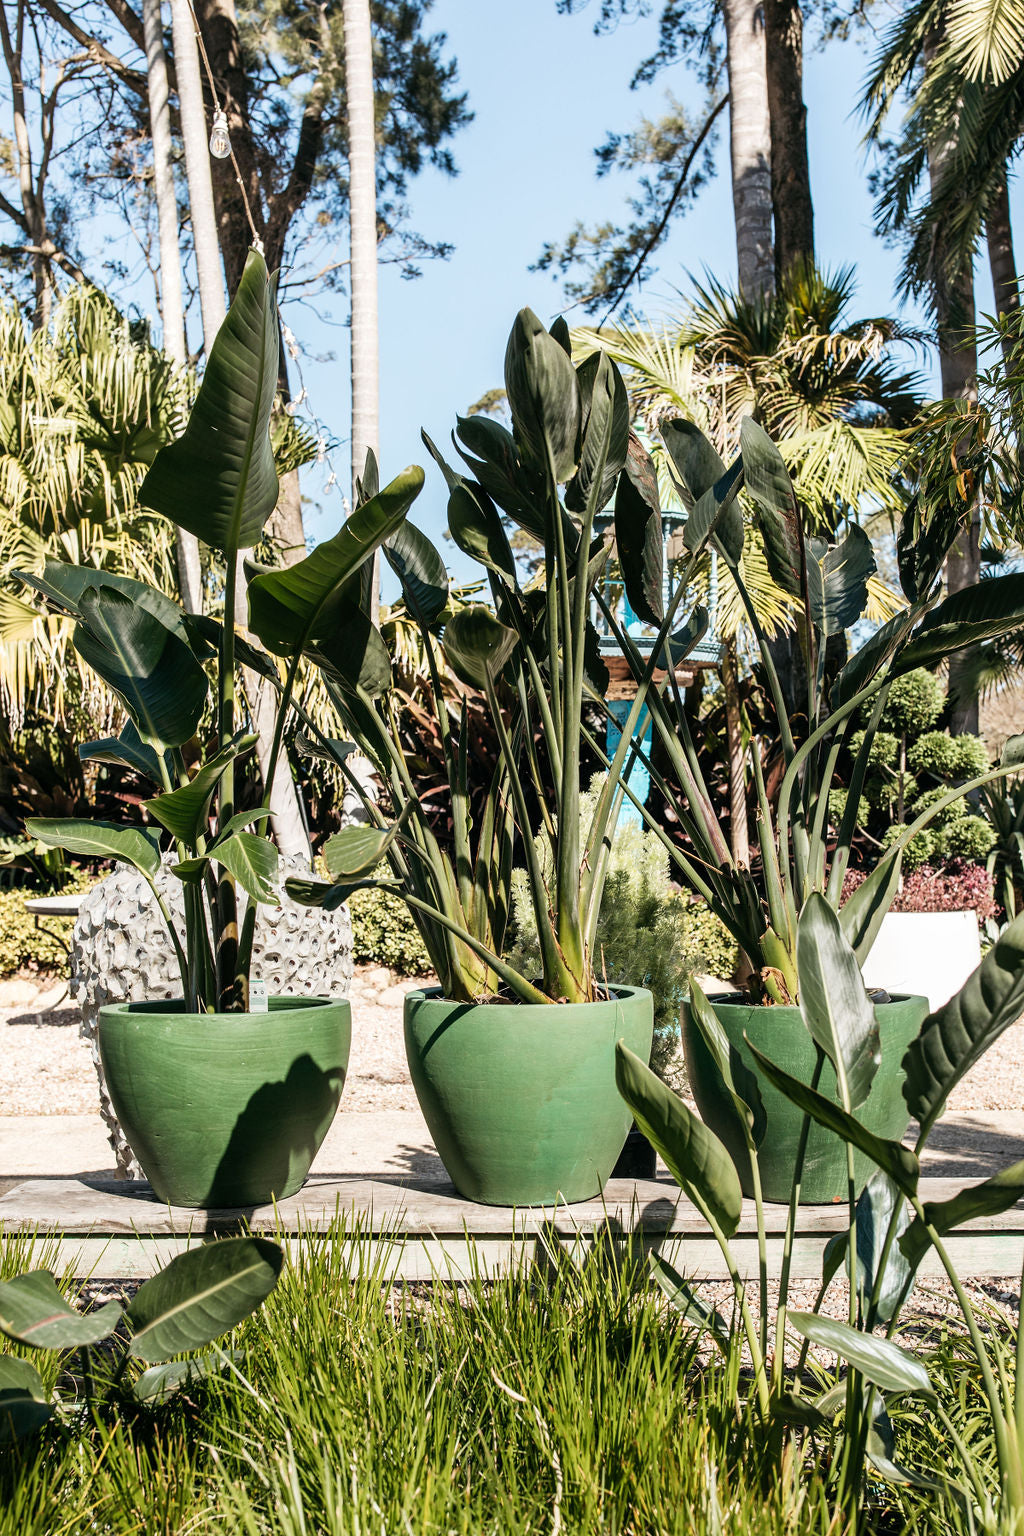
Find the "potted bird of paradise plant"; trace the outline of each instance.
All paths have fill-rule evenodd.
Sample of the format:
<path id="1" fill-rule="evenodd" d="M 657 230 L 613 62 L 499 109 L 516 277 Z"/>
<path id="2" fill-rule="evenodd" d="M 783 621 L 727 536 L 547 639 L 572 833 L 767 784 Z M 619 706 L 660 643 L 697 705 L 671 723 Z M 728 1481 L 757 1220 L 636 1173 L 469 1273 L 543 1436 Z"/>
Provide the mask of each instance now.
<path id="1" fill-rule="evenodd" d="M 324 847 L 329 880 L 289 880 L 293 898 L 330 907 L 362 887 L 382 885 L 404 898 L 417 922 L 441 985 L 408 995 L 404 1034 L 413 1082 L 438 1149 L 459 1191 L 485 1203 L 528 1205 L 592 1197 L 609 1177 L 631 1122 L 614 1086 L 614 1046 L 621 1037 L 646 1061 L 652 1042 L 652 1002 L 644 989 L 604 985 L 594 941 L 614 827 L 624 795 L 634 730 L 661 651 L 683 654 L 696 635 L 676 618 L 682 590 L 663 616 L 659 647 L 640 678 L 633 710 L 593 808 L 580 830 L 581 754 L 588 711 L 608 687 L 590 607 L 610 552 L 610 539 L 594 532 L 598 511 L 615 502 L 620 545 L 641 561 L 651 525 L 655 478 L 652 462 L 630 429 L 626 390 L 612 361 L 598 352 L 573 367 L 567 327 L 560 321 L 549 331 L 526 309 L 513 325 L 504 363 L 512 428 L 476 417 L 458 421 L 456 444 L 466 469 L 453 468 L 427 439 L 448 487 L 448 526 L 453 541 L 483 568 L 492 600 L 449 611 L 445 564 L 431 542 L 408 521 L 383 547 L 421 634 L 439 728 L 444 738 L 453 838 L 442 847 L 410 781 L 397 733 L 387 650 L 358 603 L 337 614 L 339 639 L 321 659 L 324 680 L 350 737 L 370 759 L 385 790 L 385 808 L 366 802 L 370 826 L 343 830 Z M 442 684 L 441 659 L 466 683 L 485 692 L 500 754 L 482 815 L 469 814 L 467 718 L 452 722 Z M 537 974 L 522 975 L 508 960 L 506 941 L 516 843 L 525 867 L 540 956 Z M 543 577 L 537 584 L 522 580 L 503 521 L 503 513 L 543 546 Z M 320 736 L 315 747 L 347 766 L 337 748 Z M 714 515 L 692 556 L 695 563 L 716 526 Z M 251 588 L 254 615 L 261 604 L 261 576 Z M 365 495 L 376 488 L 372 462 L 363 481 Z M 386 859 L 390 877 L 374 873 Z"/>
<path id="2" fill-rule="evenodd" d="M 141 580 L 48 559 L 42 573 L 22 572 L 21 579 L 75 621 L 74 645 L 85 662 L 114 693 L 128 717 L 118 738 L 82 745 L 83 757 L 128 765 L 154 784 L 144 825 L 110 824 L 87 819 L 33 819 L 29 835 L 77 855 L 126 862 L 146 879 L 168 927 L 181 973 L 181 1000 L 110 1005 L 101 1011 L 98 1044 L 112 1102 L 133 1151 L 160 1200 L 189 1207 L 252 1205 L 290 1194 L 300 1186 L 337 1110 L 350 1052 L 350 1012 L 347 1000 L 272 996 L 263 1011 L 251 1011 L 249 983 L 257 904 L 279 900 L 278 853 L 268 831 L 268 805 L 239 810 L 235 800 L 235 767 L 257 740 L 240 716 L 236 671 L 243 665 L 267 677 L 280 694 L 276 730 L 264 776 L 266 797 L 280 762 L 288 700 L 304 651 L 331 622 L 331 605 L 384 539 L 398 529 L 423 480 L 413 469 L 364 506 L 305 563 L 302 591 L 289 590 L 296 639 L 282 664 L 239 632 L 234 613 L 240 551 L 256 544 L 279 495 L 269 429 L 278 373 L 279 339 L 273 282 L 259 253 L 252 253 L 211 354 L 183 436 L 159 451 L 140 490 L 141 504 L 165 515 L 223 557 L 225 576 L 223 619 L 185 612 L 174 600 Z M 184 923 L 180 933 L 156 880 L 164 860 L 184 887 Z"/>
<path id="3" fill-rule="evenodd" d="M 770 796 L 759 741 L 750 743 L 749 773 L 756 804 L 757 854 L 750 867 L 736 860 L 718 823 L 687 713 L 670 687 L 650 689 L 647 704 L 669 771 L 651 770 L 686 836 L 682 845 L 660 832 L 683 881 L 704 898 L 738 943 L 747 968 L 744 991 L 710 1000 L 731 1049 L 753 1070 L 752 1049 L 762 1052 L 785 1071 L 833 1097 L 838 1091 L 834 1070 L 818 1048 L 800 1009 L 802 979 L 798 959 L 799 920 L 812 896 L 834 913 L 846 942 L 863 966 L 899 886 L 903 851 L 947 807 L 1019 762 L 1024 738 L 1011 738 L 1002 766 L 940 792 L 888 843 L 853 891 L 844 892 L 872 750 L 891 683 L 922 667 L 934 667 L 959 650 L 1017 629 L 1024 620 L 1024 575 L 1005 575 L 940 597 L 942 563 L 959 530 L 954 507 L 925 522 L 911 505 L 899 541 L 899 569 L 907 604 L 848 658 L 833 680 L 827 681 L 826 648 L 830 637 L 847 633 L 863 613 L 874 557 L 868 535 L 852 520 L 826 537 L 808 534 L 782 455 L 753 417 L 742 422 L 739 457 L 728 469 L 711 443 L 688 420 L 665 421 L 660 430 L 689 513 L 683 541 L 690 552 L 705 540 L 708 517 L 718 518 L 710 538 L 733 578 L 755 634 L 781 746 L 781 787 Z M 809 1203 L 831 1201 L 847 1192 L 846 1152 L 783 1095 L 766 1085 L 757 1174 L 765 1199 L 789 1202 L 796 1173 L 800 1198 Z M 807 679 L 806 729 L 801 740 L 794 731 L 779 675 L 744 579 L 743 492 L 773 580 L 797 602 Z M 900 1063 L 929 1008 L 924 997 L 879 996 L 876 1002 L 878 1071 L 864 1077 L 865 1098 L 853 1104 L 873 1132 L 899 1141 L 909 1124 Z M 755 1194 L 746 1131 L 690 1011 L 682 1020 L 690 1083 L 702 1116 L 734 1155 L 747 1194 Z M 652 625 L 661 621 L 660 571 L 653 566 L 644 576 L 627 562 L 622 572 L 631 605 Z M 645 675 L 644 655 L 606 602 L 606 618 L 637 678 Z M 844 754 L 849 766 L 841 813 L 833 823 L 830 798 Z M 857 1177 L 868 1177 L 869 1159 L 857 1157 Z"/>

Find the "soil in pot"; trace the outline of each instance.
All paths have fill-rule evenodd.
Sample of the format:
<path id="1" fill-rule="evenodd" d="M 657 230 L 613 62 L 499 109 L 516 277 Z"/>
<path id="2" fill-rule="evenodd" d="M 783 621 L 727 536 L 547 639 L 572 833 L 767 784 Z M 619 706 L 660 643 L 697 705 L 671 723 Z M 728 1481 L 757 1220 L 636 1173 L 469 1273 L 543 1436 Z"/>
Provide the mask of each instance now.
<path id="1" fill-rule="evenodd" d="M 412 1081 L 433 1141 L 458 1192 L 474 1202 L 508 1206 L 529 1206 L 581 1201 L 598 1195 L 612 1172 L 633 1119 L 615 1084 L 615 1044 L 620 1038 L 645 1061 L 649 1059 L 653 1035 L 653 1005 L 649 991 L 620 986 L 609 999 L 587 1004 L 463 1004 L 444 999 L 437 989 L 412 991 L 405 1000 L 405 1039 Z"/>
<path id="2" fill-rule="evenodd" d="M 756 1078 L 768 1124 L 757 1154 L 764 1198 L 771 1203 L 789 1203 L 803 1118 L 802 1112 L 758 1073 L 744 1037 L 791 1076 L 810 1084 L 816 1067 L 816 1049 L 796 1007 L 756 1006 L 736 997 L 709 999 L 728 1039 Z M 903 1096 L 902 1058 L 929 1010 L 926 998 L 908 995 L 875 1006 L 880 1029 L 881 1061 L 868 1098 L 856 1111 L 857 1117 L 874 1133 L 899 1142 L 906 1132 L 910 1117 Z M 684 1007 L 683 1038 L 690 1085 L 702 1119 L 727 1147 L 739 1173 L 744 1195 L 752 1196 L 749 1160 L 741 1124 L 703 1040 Z M 801 1184 L 801 1204 L 831 1203 L 847 1199 L 847 1164 L 845 1143 L 813 1122 L 809 1134 Z M 826 1060 L 818 1086 L 821 1093 L 838 1101 L 835 1071 Z M 858 1190 L 875 1170 L 865 1154 L 855 1153 L 854 1166 Z"/>
<path id="3" fill-rule="evenodd" d="M 175 1001 L 113 1004 L 100 1011 L 99 1040 L 101 1057 L 115 1112 L 157 1198 L 168 1204 L 196 1208 L 248 1207 L 289 1196 L 299 1190 L 337 1112 L 347 1070 L 351 1039 L 349 1002 L 272 996 L 268 1012 L 244 1014 L 190 1014 Z"/>

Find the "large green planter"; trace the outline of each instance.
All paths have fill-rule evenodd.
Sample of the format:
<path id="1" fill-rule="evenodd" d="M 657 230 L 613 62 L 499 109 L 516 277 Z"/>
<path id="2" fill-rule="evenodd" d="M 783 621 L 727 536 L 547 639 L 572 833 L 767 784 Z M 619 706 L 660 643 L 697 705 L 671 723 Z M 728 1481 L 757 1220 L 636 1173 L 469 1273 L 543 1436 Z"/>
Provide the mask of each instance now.
<path id="1" fill-rule="evenodd" d="M 796 1006 L 761 1006 L 712 998 L 711 1005 L 729 1041 L 755 1074 L 767 1118 L 767 1131 L 757 1153 L 764 1199 L 787 1204 L 790 1198 L 803 1115 L 799 1109 L 758 1074 L 744 1037 L 791 1076 L 809 1084 L 816 1066 L 816 1049 Z M 867 1100 L 856 1110 L 857 1117 L 874 1133 L 899 1142 L 906 1132 L 910 1116 L 902 1094 L 904 1076 L 900 1062 L 929 1010 L 926 998 L 910 995 L 875 1007 L 880 1029 L 881 1061 Z M 699 1032 L 684 1007 L 682 1027 L 689 1082 L 702 1119 L 727 1147 L 739 1171 L 744 1193 L 751 1196 L 750 1164 L 740 1121 Z M 846 1144 L 812 1121 L 803 1168 L 801 1204 L 830 1203 L 847 1197 Z M 839 1102 L 834 1068 L 826 1060 L 818 1090 Z M 856 1152 L 854 1163 L 858 1189 L 876 1170 L 864 1154 Z"/>
<path id="2" fill-rule="evenodd" d="M 197 1208 L 252 1206 L 288 1196 L 300 1188 L 334 1118 L 347 1072 L 351 1038 L 349 1002 L 314 998 L 270 998 L 269 1012 L 245 1014 L 194 1014 L 182 1011 L 180 1002 L 120 1003 L 100 1009 L 99 1052 L 116 1116 L 158 1199 L 173 1205 Z"/>
<path id="3" fill-rule="evenodd" d="M 610 1176 L 633 1119 L 616 1089 L 614 1044 L 620 1039 L 647 1062 L 653 1039 L 653 1002 L 647 990 L 619 987 L 612 999 L 588 1004 L 460 1004 L 445 999 L 437 989 L 412 991 L 405 1000 L 405 1039 L 412 1081 L 435 1146 L 460 1194 L 483 1204 L 519 1207 L 581 1201 L 598 1195 Z"/>

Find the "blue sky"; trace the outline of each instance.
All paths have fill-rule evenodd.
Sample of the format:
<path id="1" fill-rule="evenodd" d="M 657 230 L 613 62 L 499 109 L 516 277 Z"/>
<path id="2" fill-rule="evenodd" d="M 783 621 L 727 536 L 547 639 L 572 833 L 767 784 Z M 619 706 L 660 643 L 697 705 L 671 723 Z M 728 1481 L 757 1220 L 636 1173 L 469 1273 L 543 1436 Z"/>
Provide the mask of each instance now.
<path id="1" fill-rule="evenodd" d="M 575 221 L 618 215 L 630 188 L 627 177 L 596 178 L 593 150 L 610 128 L 626 129 L 643 111 L 655 115 L 667 89 L 699 106 L 697 89 L 678 66 L 638 93 L 627 88 L 636 63 L 653 49 L 656 17 L 621 25 L 613 36 L 593 36 L 597 0 L 574 17 L 558 16 L 553 0 L 437 0 L 432 16 L 435 28 L 446 31 L 476 118 L 453 144 L 461 173 L 453 181 L 430 171 L 412 185 L 412 225 L 430 238 L 452 240 L 457 249 L 449 262 L 426 263 L 423 278 L 409 283 L 388 266 L 381 273 L 381 465 L 386 479 L 410 462 L 424 462 L 419 427 L 444 444 L 458 412 L 500 381 L 505 339 L 517 309 L 529 304 L 547 321 L 561 311 L 560 286 L 548 276 L 528 271 L 546 239 L 563 236 Z M 869 33 L 862 40 L 833 44 L 807 58 L 805 85 L 818 257 L 826 265 L 857 263 L 857 313 L 890 313 L 898 256 L 875 237 L 855 101 L 873 42 Z M 642 308 L 655 317 L 687 288 L 687 271 L 735 278 L 735 262 L 726 125 L 718 147 L 719 175 L 680 222 L 656 259 L 657 273 L 643 289 Z M 348 337 L 345 328 L 325 326 L 297 307 L 288 317 L 304 349 L 303 375 L 317 416 L 340 445 L 334 461 L 340 482 L 348 478 Z M 324 472 L 315 468 L 306 475 L 310 531 L 316 538 L 334 530 L 343 515 L 338 489 L 323 494 Z M 412 518 L 435 537 L 444 529 L 444 488 L 432 464 Z M 981 310 L 992 308 L 986 263 L 978 261 L 978 300 Z M 1013 197 L 1020 239 L 1024 239 L 1020 187 Z M 448 547 L 453 573 L 464 574 L 458 552 Z M 332 349 L 333 361 L 311 360 Z M 344 300 L 337 302 L 337 318 L 344 320 Z"/>

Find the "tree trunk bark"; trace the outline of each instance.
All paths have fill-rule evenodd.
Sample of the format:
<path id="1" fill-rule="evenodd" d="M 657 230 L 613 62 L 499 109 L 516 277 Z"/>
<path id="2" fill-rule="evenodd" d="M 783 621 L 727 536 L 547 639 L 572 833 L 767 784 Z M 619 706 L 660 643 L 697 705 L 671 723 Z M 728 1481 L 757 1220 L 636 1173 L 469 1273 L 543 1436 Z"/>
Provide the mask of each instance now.
<path id="1" fill-rule="evenodd" d="M 204 43 L 230 133 L 232 146 L 245 192 L 244 197 L 230 159 L 215 162 L 213 175 L 221 246 L 229 295 L 233 295 L 240 279 L 253 235 L 246 209 L 246 197 L 258 238 L 262 239 L 266 231 L 261 184 L 250 122 L 249 83 L 244 63 L 234 0 L 195 0 Z"/>
<path id="2" fill-rule="evenodd" d="M 795 263 L 814 261 L 813 203 L 811 194 L 802 70 L 803 27 L 800 0 L 764 0 L 764 16 L 767 87 L 771 142 L 771 180 L 774 217 L 776 283 L 780 282 Z"/>
<path id="3" fill-rule="evenodd" d="M 23 217 L 23 228 L 33 249 L 32 262 L 34 297 L 32 324 L 35 330 L 48 324 L 54 294 L 54 283 L 50 255 L 56 250 L 48 235 L 45 202 L 41 182 L 46 172 L 41 172 L 38 183 L 33 161 L 24 80 L 22 70 L 24 35 L 27 17 L 27 7 L 23 0 L 17 2 L 13 36 L 10 30 L 5 5 L 0 4 L 0 39 L 10 82 L 16 166 Z"/>
<path id="4" fill-rule="evenodd" d="M 379 454 L 379 359 L 375 125 L 372 38 L 369 0 L 343 0 L 343 21 L 345 45 L 345 78 L 349 147 L 352 432 L 351 436 L 352 504 L 356 504 L 355 482 L 362 476 L 368 450 Z M 371 587 L 371 619 L 376 623 L 379 603 L 379 561 L 375 557 Z"/>
<path id="5" fill-rule="evenodd" d="M 176 74 L 189 194 L 190 212 L 196 258 L 205 350 L 207 355 L 226 313 L 224 285 L 210 167 L 209 136 L 211 124 L 207 121 L 195 31 L 188 0 L 171 0 L 171 10 Z"/>
<path id="6" fill-rule="evenodd" d="M 997 315 L 1003 318 L 1020 311 L 1020 295 L 1014 249 L 1006 173 L 1004 168 L 999 191 L 986 220 L 986 240 Z M 1004 359 L 1010 365 L 1012 348 L 1004 337 L 1003 344 Z"/>
<path id="7" fill-rule="evenodd" d="M 730 820 L 730 843 L 732 855 L 737 864 L 750 867 L 750 849 L 745 776 L 745 753 L 743 744 L 739 694 L 739 684 L 735 650 L 732 645 L 728 645 L 723 656 L 722 673 L 726 728 L 729 786 Z"/>
<path id="8" fill-rule="evenodd" d="M 748 301 L 771 291 L 774 279 L 772 232 L 771 147 L 767 87 L 764 25 L 759 0 L 723 0 L 723 16 L 726 29 L 730 98 L 730 138 L 732 183 L 737 249 L 739 289 Z"/>
<path id="9" fill-rule="evenodd" d="M 164 47 L 160 0 L 143 0 L 143 18 L 147 64 L 148 90 L 160 259 L 160 303 L 164 349 L 178 367 L 185 368 L 187 356 L 176 197 L 172 164 L 172 149 L 167 62 Z M 176 557 L 181 597 L 187 612 L 202 612 L 201 568 L 198 542 L 194 535 L 176 528 Z"/>

